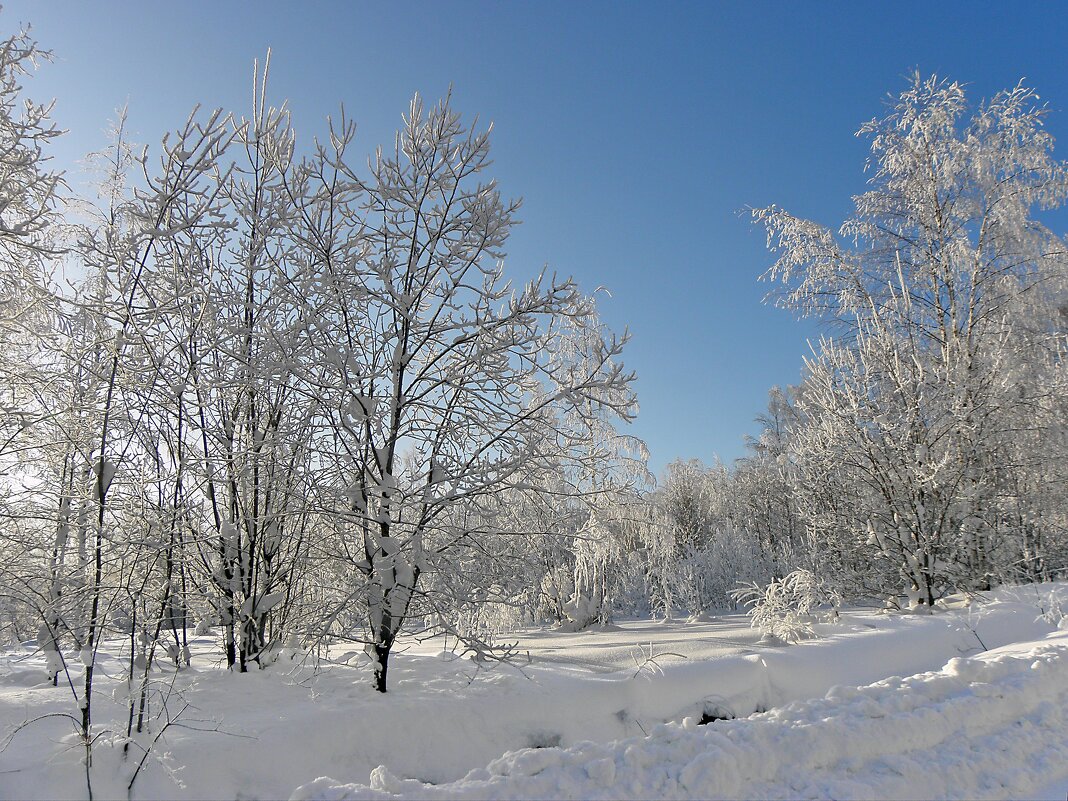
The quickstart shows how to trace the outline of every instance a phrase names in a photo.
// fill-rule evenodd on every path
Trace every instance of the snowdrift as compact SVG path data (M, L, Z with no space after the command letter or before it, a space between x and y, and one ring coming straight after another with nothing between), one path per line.
M624 621L611 631L567 635L543 630L522 635L534 658L530 665L489 669L441 651L441 643L412 644L393 663L394 690L384 696L372 691L368 670L357 663L299 664L236 676L218 667L217 645L211 637L198 638L192 667L174 674L161 666L157 680L174 684L172 712L189 705L180 723L164 733L133 787L131 799L286 798L341 798L373 793L420 797L452 792L464 797L568 797L764 795L864 796L870 783L873 795L1017 797L1028 792L1014 763L1006 771L977 744L975 764L960 763L959 791L917 779L910 767L901 786L887 784L898 760L941 759L961 737L950 732L956 712L930 729L944 739L930 742L923 716L952 697L900 701L911 716L885 731L859 713L894 698L875 681L958 665L949 686L967 689L956 658L1022 640L1056 652L1064 640L1042 640L1057 629L1055 609L1068 607L1068 584L1002 589L972 607L926 615L890 615L859 611L843 613L840 625L820 626L821 639L787 647L762 647L739 615L701 624ZM73 709L70 693L45 681L43 656L30 645L0 652L0 741L13 734L0 754L0 800L85 799L85 772L69 720L57 716ZM102 736L94 750L94 786L100 798L124 797L135 765L121 756L125 687L119 652L101 652L98 710ZM965 733L1012 731L1026 725L1056 733L1055 720L1024 697L1015 700L1012 682L997 684L1005 706L979 712ZM743 721L694 727L704 712L730 712L742 719L762 709L769 713ZM745 747L749 758L722 756L699 778L697 756ZM871 685L884 690L836 690L806 713L789 704L823 697L834 686L853 688ZM1036 780L1059 777L1053 757L1034 766ZM899 696L928 691L898 679ZM966 778L982 770L990 783L987 789ZM1033 743L1022 743L1034 759L1044 759ZM753 774L746 759L765 765ZM951 774L939 766L940 782Z
M750 718L699 726L691 716L679 724L661 724L649 736L600 744L587 741L568 748L527 749L509 753L458 781L437 786L399 778L381 767L372 773L370 785L340 785L325 777L298 788L290 801L351 801L400 797L435 799L536 799L559 798L606 799L809 798L1019 798L1049 782L1050 775L1068 773L1068 722L1063 711L1068 705L1068 631L1037 641L949 661L942 670L904 678L894 677L861 687L834 687L821 699L794 703Z

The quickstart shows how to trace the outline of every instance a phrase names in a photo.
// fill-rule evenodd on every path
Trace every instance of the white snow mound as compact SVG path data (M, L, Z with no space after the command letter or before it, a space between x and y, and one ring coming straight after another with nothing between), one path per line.
M750 718L698 726L695 720L658 725L648 737L511 752L455 782L437 785L395 777L383 766L372 772L369 785L341 784L324 777L297 788L290 801L350 801L401 797L427 799L527 799L894 798L1001 798L1026 796L1068 767L1068 633L1059 632L1041 641L1010 646L974 657L951 659L941 671L887 679L862 687L834 687L821 699L793 703Z

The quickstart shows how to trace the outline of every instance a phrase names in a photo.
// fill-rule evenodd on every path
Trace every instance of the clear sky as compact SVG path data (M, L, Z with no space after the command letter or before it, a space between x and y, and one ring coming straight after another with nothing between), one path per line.
M863 185L866 144L852 135L917 68L967 82L974 100L1027 78L1051 105L1050 131L1068 140L1068 3L817 2L506 2L102 2L6 0L0 21L3 31L30 21L40 42L57 56L29 84L33 97L57 97L56 119L71 132L54 151L58 164L73 170L82 154L101 147L112 110L128 102L134 139L150 144L184 120L194 102L244 111L250 104L252 61L272 47L272 99L288 98L305 141L324 130L322 120L342 103L360 126L361 152L388 141L415 90L435 100L452 84L456 108L494 123L495 172L505 194L526 199L509 250L509 267L522 279L546 264L590 289L605 285L601 313L613 328L632 331L626 364L638 371L641 413L631 432L647 440L656 472L675 457L734 460L774 384L793 384L817 327L760 302L768 287L756 280L770 263L761 232L749 224L743 209L773 204L836 226Z

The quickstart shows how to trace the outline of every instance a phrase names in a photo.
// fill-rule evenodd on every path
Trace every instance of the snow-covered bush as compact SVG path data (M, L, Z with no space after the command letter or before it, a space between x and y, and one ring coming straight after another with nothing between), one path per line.
M1051 591L1043 598L1039 600L1039 608L1041 613L1039 619L1059 629L1063 629L1068 628L1068 615L1062 605L1061 600L1057 593Z
M748 613L752 627L763 632L766 638L778 640L789 643L816 636L814 624L819 622L816 612L822 607L831 606L830 618L835 619L841 598L810 570L798 569L762 587L755 583L740 587L730 593L734 599L751 607Z

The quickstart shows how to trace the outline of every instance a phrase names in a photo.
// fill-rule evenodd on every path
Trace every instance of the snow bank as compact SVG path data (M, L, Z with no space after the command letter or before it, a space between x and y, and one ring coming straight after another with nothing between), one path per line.
M1051 773L1064 773L1068 758L1068 632L1053 634L1046 640L949 661L942 670L901 678L895 677L860 687L833 687L823 699L793 703L751 718L697 727L695 719L657 726L650 736L600 744L585 742L566 748L527 749L509 753L458 781L437 786L397 777L381 766L371 774L370 785L342 785L324 777L297 789L290 801L350 801L401 796L431 799L624 798L1017 798L1048 782Z
M338 784L367 783L372 770L380 777L392 774L439 785L459 779L504 754L534 746L578 747L584 741L609 742L651 734L661 724L725 707L740 716L823 695L834 685L862 686L892 675L911 675L940 667L952 658L1018 640L1036 640L1055 630L1054 620L1040 615L1054 606L1054 592L1068 608L1068 584L998 591L980 607L930 615L843 614L842 625L820 627L822 639L788 647L762 647L741 616L723 617L706 624L622 622L616 630L591 634L527 633L521 643L535 659L530 666L488 668L441 652L441 643L404 643L391 664L392 690L384 696L372 691L367 667L326 663L232 675L217 666L218 646L210 636L193 639L193 667L175 675L164 669L155 675L161 686L173 684L172 713L189 703L180 725L171 727L159 741L133 788L132 798L280 798L318 776L333 776ZM85 776L78 749L67 748L72 721L56 716L74 710L69 691L46 683L44 657L30 646L0 653L0 773L0 801L86 797ZM126 691L122 678L124 664L112 644L100 652L94 714L103 735L92 758L97 797L124 797L134 763L121 757ZM530 759L545 759L554 749L540 747ZM635 666L652 650L654 660ZM594 769L608 775L609 761ZM669 652L686 653L686 661L670 656Z
M820 697L833 685L864 685L892 675L909 675L938 668L952 658L1019 641L1033 641L1051 632L1056 626L1039 616L1034 595L1020 597L1018 589L1000 591L982 606L938 615L847 615L841 625L820 625L821 639L787 647L774 647L682 662L664 659L641 670L630 669L602 675L564 675L550 671L529 673L536 681L501 681L507 688L507 715L492 740L502 748L532 745L523 738L537 739L539 731L556 733L562 746L589 739L604 740L644 734L654 725L700 714L709 705L742 717L798 700ZM466 730L488 729L485 708L471 710L478 718L468 721L469 710L456 710ZM424 772L421 777L442 781Z

